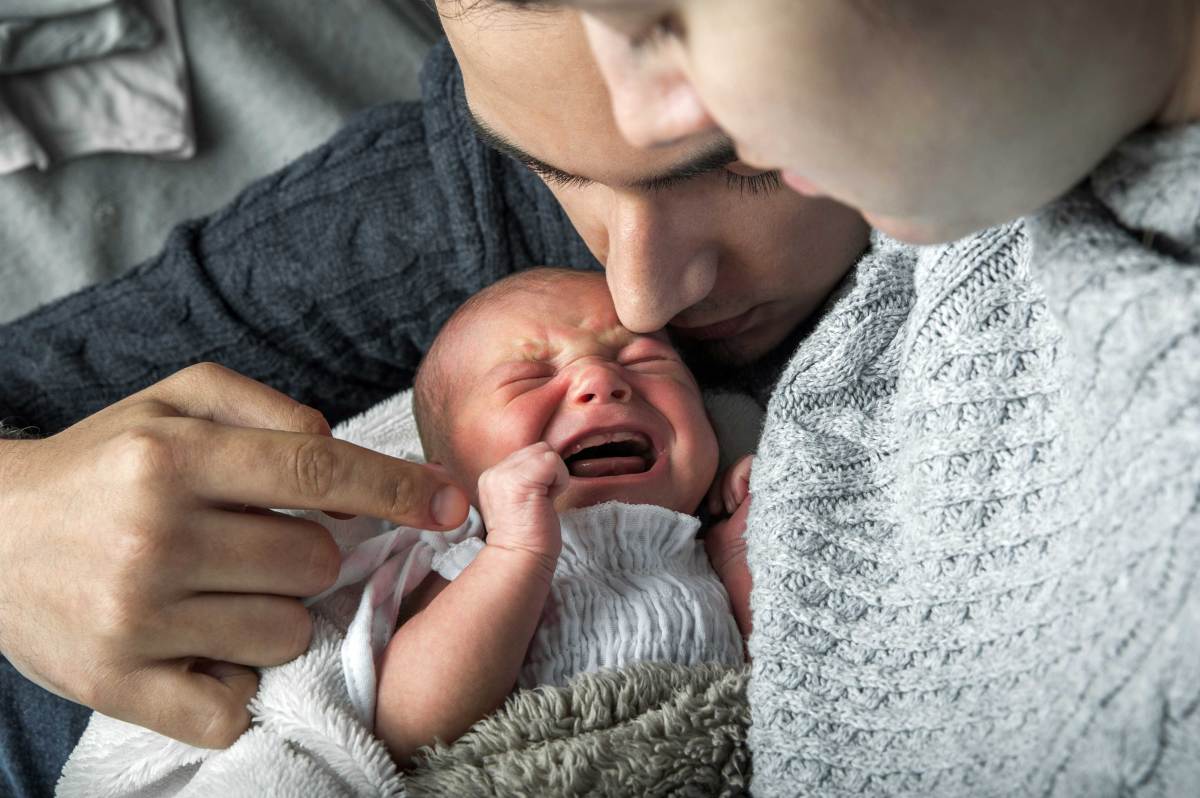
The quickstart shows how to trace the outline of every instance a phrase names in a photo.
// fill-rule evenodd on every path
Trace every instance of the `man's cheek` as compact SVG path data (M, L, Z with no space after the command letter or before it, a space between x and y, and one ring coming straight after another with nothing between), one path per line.
M564 189L560 187L549 186L552 193L563 208L572 224L594 257L602 264L606 262L609 250L609 236L606 213L594 197L583 197L584 189ZM594 193L596 188L585 190L589 193Z

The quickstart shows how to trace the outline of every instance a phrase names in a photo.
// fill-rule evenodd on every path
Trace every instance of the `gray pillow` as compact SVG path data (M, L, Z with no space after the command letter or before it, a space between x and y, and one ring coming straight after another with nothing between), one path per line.
M156 42L158 30L154 22L131 0L115 0L99 7L61 16L20 18L0 15L0 75L27 72L95 58L119 51L144 49Z

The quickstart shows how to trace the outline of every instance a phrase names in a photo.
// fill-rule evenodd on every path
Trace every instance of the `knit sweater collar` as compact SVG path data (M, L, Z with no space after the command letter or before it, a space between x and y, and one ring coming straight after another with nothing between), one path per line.
M1095 170L1090 179L1092 191L1125 228L1142 232L1159 244L1193 260L1200 254L1200 123L1166 128L1150 128L1130 136Z

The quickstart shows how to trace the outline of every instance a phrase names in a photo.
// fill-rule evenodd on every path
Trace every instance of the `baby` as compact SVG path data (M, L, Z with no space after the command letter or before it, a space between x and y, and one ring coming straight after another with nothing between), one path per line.
M577 671L622 664L634 658L741 662L743 636L749 633L749 580L741 538L748 506L749 457L741 459L718 480L717 442L696 381L662 333L639 336L620 326L602 274L560 269L537 269L515 275L472 297L445 325L423 363L414 388L414 409L427 459L447 469L459 484L472 488L486 528L486 544L468 541L473 559L458 571L433 572L405 601L396 633L387 646L379 670L376 730L401 765L436 738L449 743L501 704L516 685L562 682ZM708 529L701 550L695 513L705 499L712 514L730 516Z

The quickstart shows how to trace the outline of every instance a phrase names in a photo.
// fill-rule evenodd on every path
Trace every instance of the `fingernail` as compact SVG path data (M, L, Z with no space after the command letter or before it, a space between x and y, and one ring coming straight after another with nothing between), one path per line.
M465 517L468 510L468 501L465 495L457 488L447 484L436 492L431 503L431 514L436 523L443 526L450 526L459 524Z

